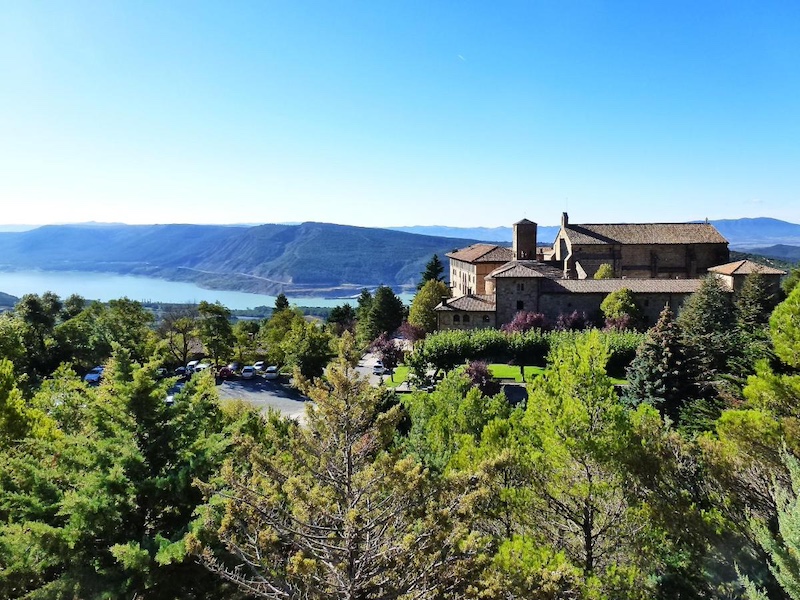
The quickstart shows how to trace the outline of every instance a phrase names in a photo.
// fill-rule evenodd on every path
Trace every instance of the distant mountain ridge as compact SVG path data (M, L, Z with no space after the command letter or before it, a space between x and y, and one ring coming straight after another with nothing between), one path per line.
M272 294L343 296L357 294L360 289L388 285L399 291L412 291L432 254L437 254L443 259L446 252L474 243L475 239L435 237L380 229L309 222L298 225L269 224L256 226L202 225L54 225L23 232L0 233L0 270L31 269L89 271L139 275L178 281L189 281L205 287Z
M438 254L447 269L446 253L483 240L510 246L511 228L481 228L423 227L380 229L311 222L298 224L228 225L135 225L113 224L49 225L27 231L0 232L0 270L23 270L32 269L85 271L138 275L176 281L189 281L206 288L244 291L274 295L281 292L295 296L307 295L337 297L353 296L363 288L373 289L379 285L387 285L398 291L413 291L426 264L433 254ZM800 260L800 226L773 219L737 219L712 222L730 242L731 248L790 261ZM544 226L538 230L539 242L552 243L559 228Z
M800 246L800 225L776 219L762 217L758 218L724 219L710 221L729 242L731 248L743 250L780 244ZM445 237L467 237L484 241L510 243L512 238L512 227L481 228L465 228L442 226L410 226L408 227L393 227L392 230L425 235L433 235ZM557 226L546 226L538 225L537 240L544 243L552 243L561 227Z

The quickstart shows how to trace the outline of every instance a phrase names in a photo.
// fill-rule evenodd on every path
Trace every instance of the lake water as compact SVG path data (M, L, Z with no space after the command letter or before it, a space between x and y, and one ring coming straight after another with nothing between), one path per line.
M230 309L241 310L264 306L273 307L275 300L274 296L233 291L203 289L192 283L171 281L142 277L91 272L30 270L26 271L0 272L0 291L18 297L28 293L41 294L49 290L63 299L74 293L90 300L106 301L126 297L132 300L152 302L179 303L219 302ZM356 299L298 297L288 297L291 304L301 306L332 307L348 302L355 307ZM406 302L410 302L411 295L399 295Z

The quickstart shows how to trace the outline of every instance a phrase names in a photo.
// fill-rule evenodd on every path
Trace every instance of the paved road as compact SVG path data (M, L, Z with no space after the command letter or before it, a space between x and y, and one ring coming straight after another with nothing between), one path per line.
M305 410L305 403L309 400L284 381L283 383L276 381L268 381L259 375L249 380L239 378L223 381L216 386L221 398L240 399L264 410L270 407L277 410L286 416L297 418L302 416Z

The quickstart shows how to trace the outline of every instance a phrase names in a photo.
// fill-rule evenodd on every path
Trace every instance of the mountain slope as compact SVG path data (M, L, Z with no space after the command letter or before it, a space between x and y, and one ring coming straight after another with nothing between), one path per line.
M288 292L302 294L351 292L384 284L400 290L413 288L430 257L436 252L445 262L444 253L474 243L473 239L457 239L418 235L388 230L309 222L298 225L264 225L249 227L183 225L76 225L48 226L25 232L0 233L0 268L93 271L143 275L174 280L191 281L207 287L267 293Z
M726 219L710 221L729 242L731 248L746 249L779 244L800 245L800 225L770 218L744 218L740 219ZM484 241L491 241L509 243L512 238L512 227L480 228L464 228L441 226L411 226L390 228L396 231L402 231L420 234L450 237L472 238ZM537 234L538 242L552 244L559 230L559 226L545 226L539 225Z

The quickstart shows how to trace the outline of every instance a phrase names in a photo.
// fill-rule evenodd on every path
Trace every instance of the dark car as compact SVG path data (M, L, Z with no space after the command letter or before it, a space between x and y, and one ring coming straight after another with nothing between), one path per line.
M99 384L102 379L104 371L104 366L97 366L90 370L84 377L85 382L91 385L95 385Z
M216 369L216 378L226 379L232 377L234 374L232 370L227 366L222 366Z

